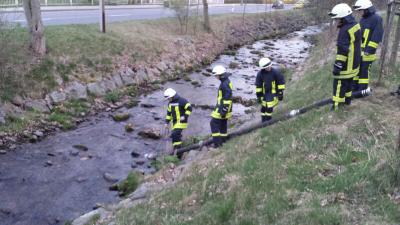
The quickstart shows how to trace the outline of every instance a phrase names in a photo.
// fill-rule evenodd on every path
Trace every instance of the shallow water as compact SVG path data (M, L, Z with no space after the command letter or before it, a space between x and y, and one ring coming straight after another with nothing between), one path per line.
M143 155L147 153L161 153L165 146L164 140L157 140L145 139L139 136L138 132L149 127L159 128L163 126L167 103L163 101L162 91L156 91L146 96L141 96L139 100L143 103L152 104L153 108L136 107L129 109L122 108L118 112L130 112L131 118L125 122L114 122L110 113L103 113L82 124L75 130L59 133L35 144L23 144L16 150L0 156L0 225L63 224L67 220L73 219L90 210L98 203L108 204L120 200L117 193L107 189L112 183L103 178L106 172L121 181L133 167L137 170L147 173L153 172L149 161ZM230 78L234 87L234 95L247 99L255 99L254 85L255 77L258 70L256 64L261 55L272 57L276 61L291 67L304 61L308 56L311 45L304 37L320 32L319 27L309 27L303 30L293 33L279 39L258 41L253 44L238 49L236 56L221 55L208 69L217 64L223 64L227 66L232 62L237 62L240 67L228 71L232 73ZM166 83L163 88L174 87L180 95L186 98L193 104L211 106L215 105L219 81L214 78L203 75L207 68L205 68L199 73L193 73L189 75L190 79L200 82L201 87L196 87L187 81L181 80ZM211 111L196 107L189 121L189 128L184 132L184 136L201 136L210 134L209 123ZM232 123L260 120L258 113L252 114L246 114L247 107L234 103ZM126 133L124 127L127 122L134 124L135 131L131 133ZM87 151L79 150L78 156L74 145L82 145L88 147ZM130 155L132 151L139 153L139 158L134 158ZM136 163L138 161L144 161L143 165Z

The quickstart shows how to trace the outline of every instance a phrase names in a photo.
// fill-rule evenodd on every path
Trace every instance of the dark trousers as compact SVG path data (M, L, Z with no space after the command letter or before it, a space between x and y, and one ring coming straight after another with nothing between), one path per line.
M357 91L359 91L367 89L369 84L370 73L372 64L372 61L362 61L360 67L360 71L358 83L358 87Z
M268 121L272 119L273 107L268 107L262 106L261 111L262 122L264 122Z
M171 134L172 142L174 149L177 149L181 147L182 145L182 131L184 130L180 129L174 128L176 129L173 129Z
M333 84L333 96L332 101L333 99L333 105L332 110L336 110L340 107L338 106L345 104L349 105L351 104L352 94L353 82L353 78L348 78L350 79L334 79Z
M217 146L217 147L222 145L227 139L228 134L227 133L227 119L218 119L212 118L210 122L210 124L213 140L214 145Z

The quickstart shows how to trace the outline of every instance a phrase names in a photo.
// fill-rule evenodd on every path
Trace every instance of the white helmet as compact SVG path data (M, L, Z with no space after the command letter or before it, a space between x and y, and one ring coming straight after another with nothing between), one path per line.
M367 9L373 6L372 2L369 0L357 0L353 7L353 9L358 10L362 10Z
M272 66L272 61L268 58L261 58L259 61L259 66L261 69L265 69Z
M165 100L172 98L176 95L176 91L174 89L170 88L169 88L165 90L164 95Z
M225 67L221 65L218 65L214 67L212 71L212 73L214 76L223 75L225 72L226 74L226 69Z
M333 7L332 11L329 13L329 17L330 15L332 19L338 19L343 18L347 16L352 14L352 10L350 6L349 5L345 3L341 3Z

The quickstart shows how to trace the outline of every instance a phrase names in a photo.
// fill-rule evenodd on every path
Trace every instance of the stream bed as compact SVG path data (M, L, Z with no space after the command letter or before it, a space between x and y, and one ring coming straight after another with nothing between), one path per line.
M311 45L309 37L320 32L320 27L312 26L276 39L258 41L250 45L243 46L237 50L235 55L222 55L215 60L210 67L189 74L187 78L167 83L162 86L162 90L156 91L138 98L141 104L130 109L122 108L113 113L102 113L81 124L77 129L55 134L38 143L20 145L16 150L0 156L0 225L33 225L62 224L66 221L71 220L91 210L98 204L109 204L120 200L117 192L108 191L109 186L119 180L123 180L130 171L137 170L147 174L156 171L151 166L151 160L146 159L145 154L159 154L163 152L165 145L165 140L146 139L138 135L139 131L149 128L159 129L163 126L166 109L166 103L163 99L163 88L172 87L183 97L187 98L191 103L201 107L195 107L189 121L189 128L184 131L184 137L195 136L204 136L210 134L209 124L211 109L215 104L219 81L210 75L209 69L216 64L224 64L232 74L230 78L234 87L234 96L239 96L245 101L255 99L255 77L258 71L257 64L260 57L265 56L271 57L277 63L292 68L303 62L309 55ZM254 112L251 106L247 107L239 103L234 103L232 124L244 124L260 120L259 112ZM123 122L115 122L111 116L116 113L130 113L130 120ZM127 123L133 123L135 131L131 133L126 133L124 128ZM133 151L138 154L135 158L130 155Z

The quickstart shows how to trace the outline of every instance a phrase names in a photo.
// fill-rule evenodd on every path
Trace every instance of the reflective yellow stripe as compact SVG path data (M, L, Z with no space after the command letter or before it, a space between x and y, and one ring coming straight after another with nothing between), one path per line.
M179 106L174 106L175 113L176 115L176 119L177 123L180 123L180 117L181 117L180 113Z
M225 100L224 99L223 104L232 104L232 100Z
M275 96L273 101L265 102L267 101L263 101L262 103L262 106L266 107L271 108L275 106L280 102L278 100Z
M167 115L166 118L166 120L171 120L172 118L172 117Z
M264 112L266 113L261 113L262 116L272 116L272 113L270 113Z
M343 61L345 62L346 61L348 57L343 55L339 55L339 53L336 57L336 60Z
M335 102L335 106L339 105L338 104L338 103L346 101L345 100L344 98L340 98L340 93L341 87L342 83L341 85L341 80L339 80L336 88L336 94L337 95L333 96L333 101Z
M233 85L231 81L229 84L230 89L233 90Z
M187 127L187 123L177 123L173 125L173 129L186 129Z
M364 55L362 56L362 60L365 62L375 61L377 59L377 55L375 54L371 54L373 55Z
M278 89L281 90L285 89L285 85L278 85Z
M365 79L359 79L358 83L361 84L368 84L369 83L369 79L367 78Z
M222 135L219 133L212 133L212 137L218 137Z
M371 41L368 43L368 46L376 49L377 47L378 49L378 43Z
M191 115L191 111L187 111L189 110L185 111L185 114L189 116Z
M211 115L213 117L211 118L219 119L227 119L231 118L232 114L231 113L227 113L225 117L223 118L222 117L218 112L213 111Z
M263 91L263 89L261 88L256 88L256 93L259 93Z
M353 79L354 81L358 81L359 80L359 76L355 76Z
M277 93L276 92L276 84L274 80L271 84L272 87L271 92L273 94Z
M359 30L361 29L360 24L356 24L356 25L349 29L350 41L350 47L348 55L347 70L344 72L351 72L353 69L354 58L355 52L355 48L354 44L355 40L355 33ZM357 73L355 75L359 73L357 71Z
M173 111L171 109L171 105L169 103L168 108L168 112L169 112Z
M352 96L352 91L345 93L345 97L349 98L350 97Z
M369 29L365 29L363 34L363 38L364 40L362 44L362 48L365 48L368 40L369 39L369 35L370 31Z
M220 136L223 137L227 137L229 135L227 134L220 133Z
M181 140L180 142L173 142L173 146L181 145L182 144Z
M186 110L191 106L190 103L187 103L184 108Z

